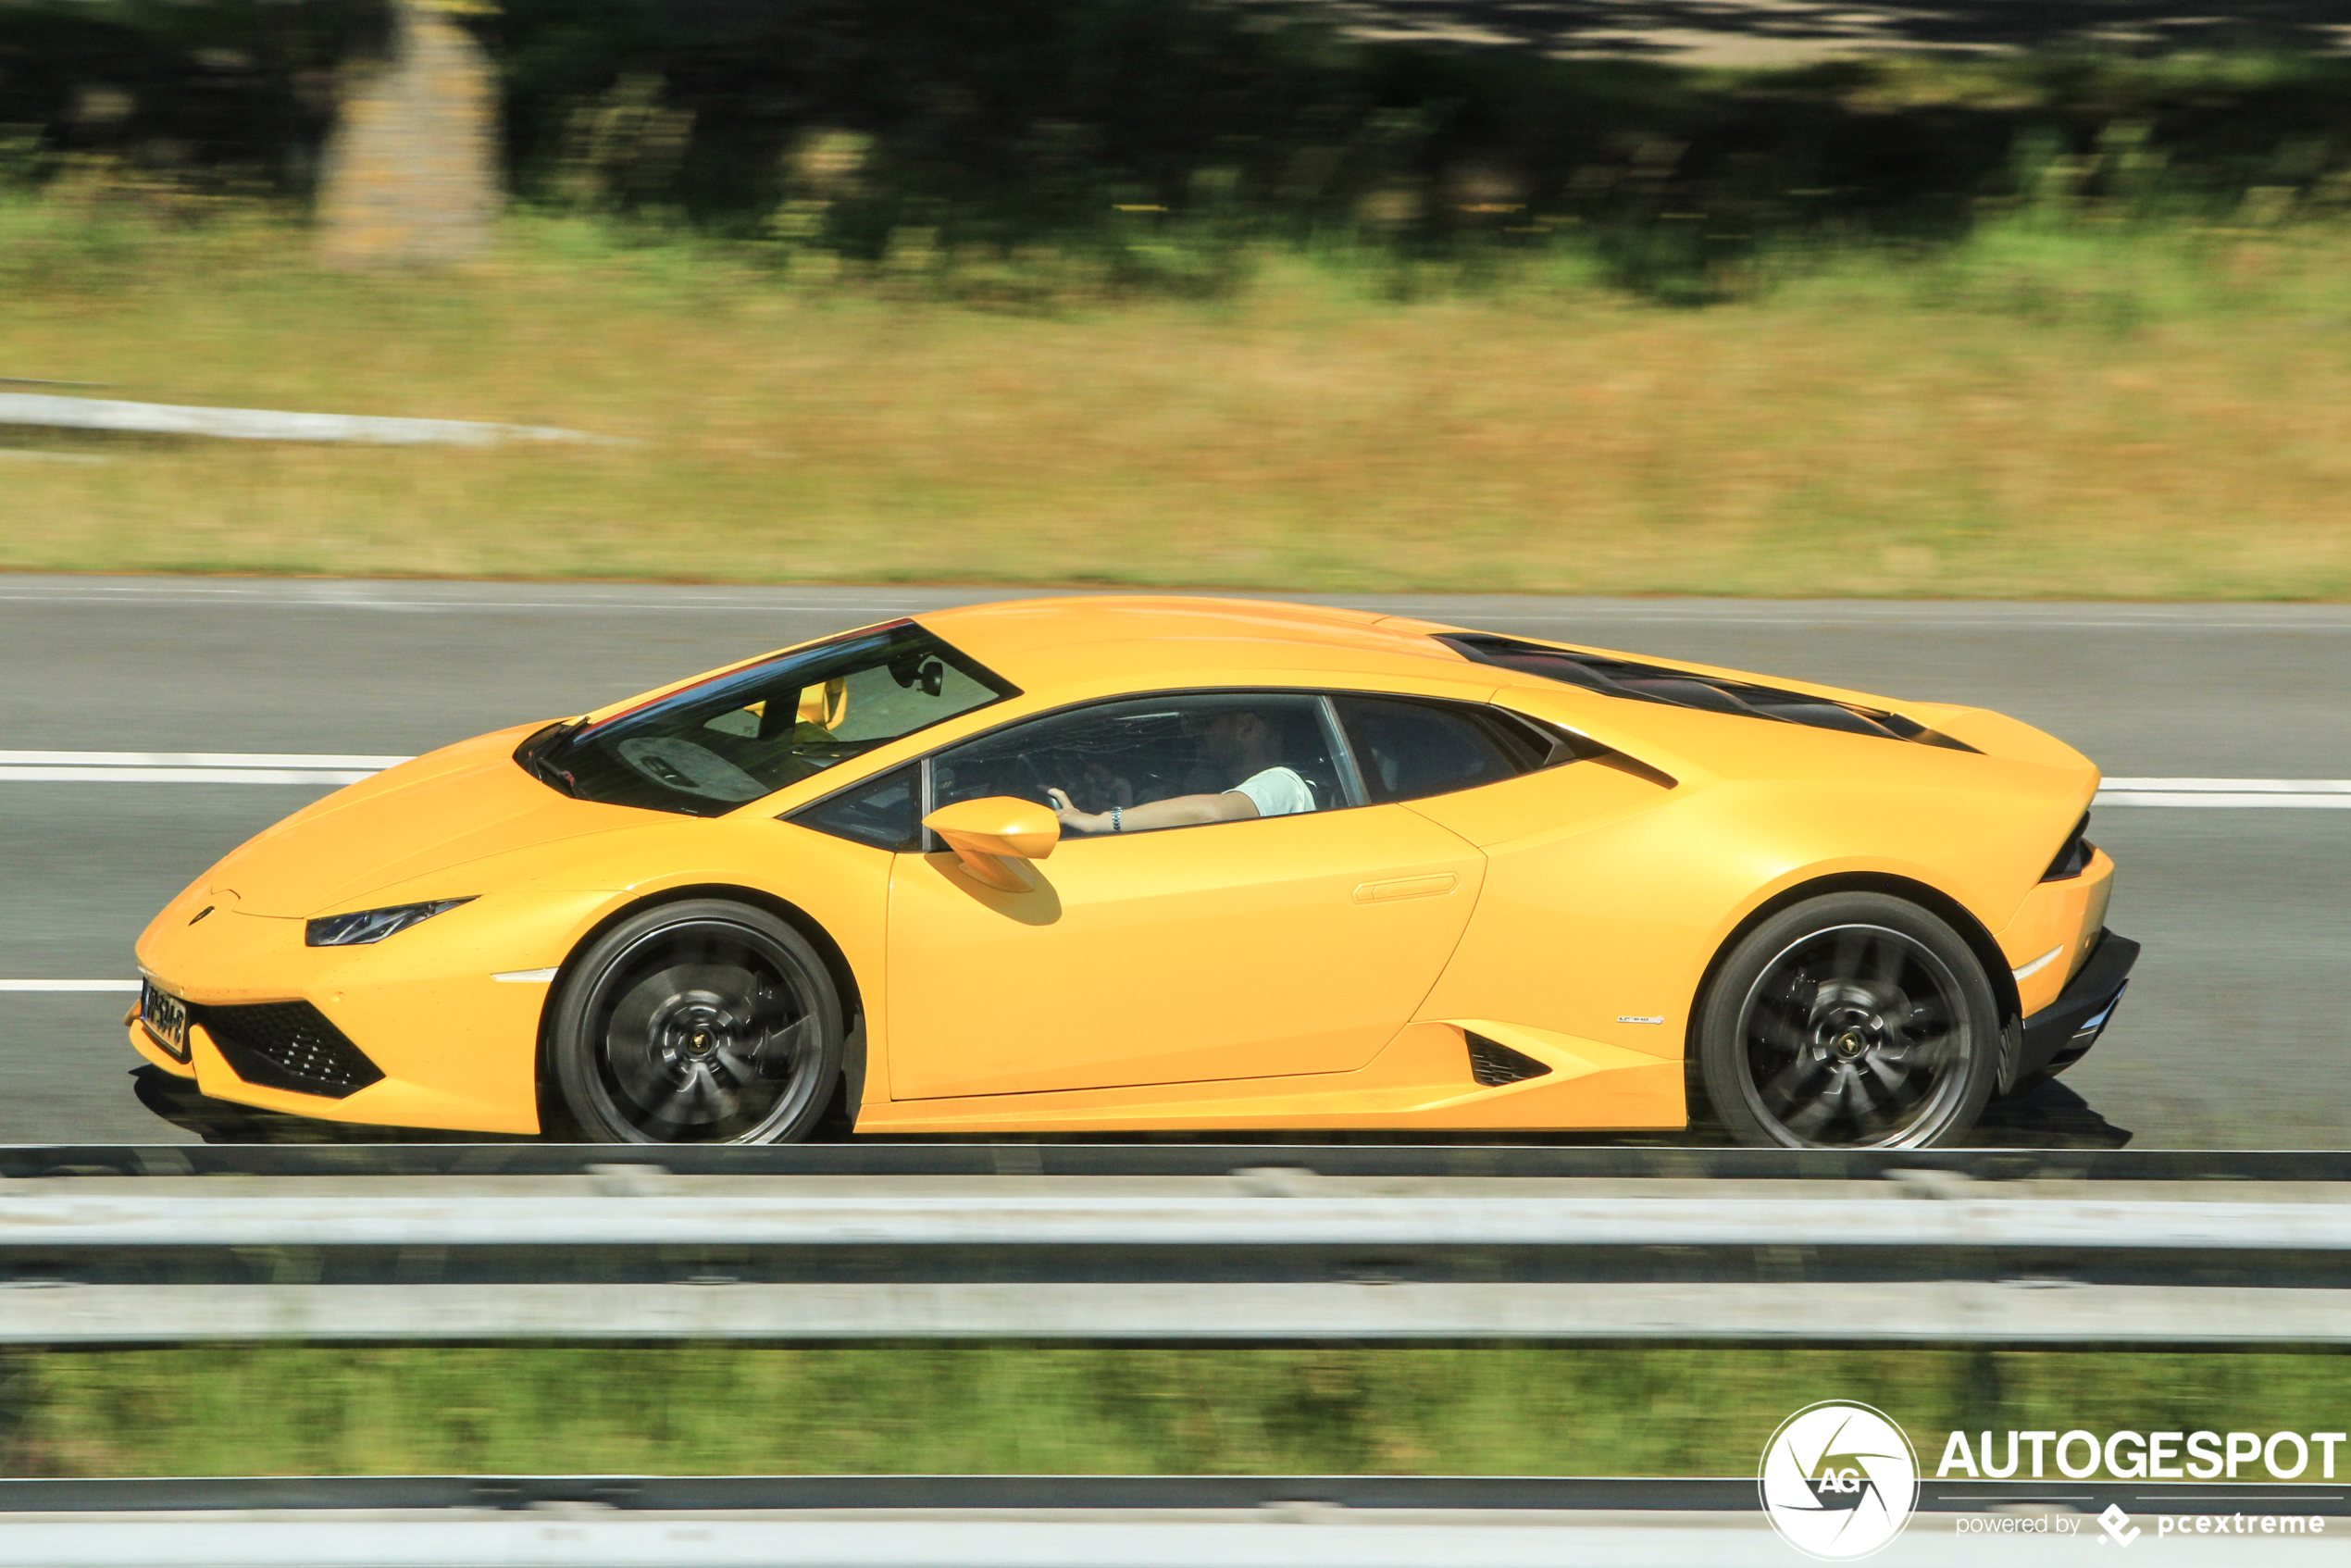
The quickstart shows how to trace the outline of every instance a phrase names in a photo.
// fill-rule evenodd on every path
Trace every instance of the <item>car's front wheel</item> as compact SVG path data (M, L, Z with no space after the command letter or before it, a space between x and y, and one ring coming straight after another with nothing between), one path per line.
M845 1026L839 993L820 956L799 931L765 911L726 901L696 900L659 906L631 916L600 937L569 966L554 1002L549 1035L549 1065L563 1104L583 1137L595 1141L659 1143L777 1142L803 1139L823 1115L840 1071Z
M1700 1005L1696 1050L1706 1096L1723 1126L1739 1142L1760 1147L1920 1148L1957 1141L1973 1126L1996 1080L2001 1034L1996 1000L1979 957L1948 924L1918 905L1886 895L1847 892L1807 900L1772 916L1740 940L1719 968Z

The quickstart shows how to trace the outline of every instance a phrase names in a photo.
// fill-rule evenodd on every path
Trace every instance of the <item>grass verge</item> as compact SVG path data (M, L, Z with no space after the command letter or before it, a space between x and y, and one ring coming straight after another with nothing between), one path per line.
M1752 595L2340 599L2349 594L2351 232L2330 224L2235 231L2017 219L1932 254L1865 249L1762 261L1747 298L1701 310L1663 309L1607 291L1568 247L1480 272L1432 269L1398 295L1400 262L1263 255L1251 285L1225 301L1069 301L1035 312L972 309L887 270L798 281L684 238L631 247L586 221L520 220L497 263L447 277L351 278L309 268L290 231L230 225L91 254L87 266L22 278L0 320L0 374L106 383L108 395L156 401L556 424L627 439L617 446L396 450L0 432L0 569L817 581L927 581Z
M19 1353L13 1363L7 1474L60 1475L452 1473L887 1473L1746 1475L1785 1416L1823 1398L1872 1402L1905 1425L1929 1471L1949 1429L2312 1430L2342 1426L2351 1358L2325 1353L2193 1353L1536 1346L1150 1349L927 1342L813 1348L719 1344L477 1348L186 1345L165 1350Z

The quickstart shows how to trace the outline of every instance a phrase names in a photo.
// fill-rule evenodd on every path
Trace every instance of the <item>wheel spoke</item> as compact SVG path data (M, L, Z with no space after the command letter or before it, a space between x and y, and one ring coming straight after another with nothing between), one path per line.
M1797 1090L1804 1084L1819 1075L1826 1065L1807 1053L1800 1052L1761 1091L1764 1100L1776 1109L1792 1103L1797 1097Z
M1849 1108L1856 1125L1866 1129L1877 1129L1887 1126L1891 1119L1886 1110L1897 1098L1890 1093L1882 1101L1871 1093L1868 1076L1858 1064L1847 1069L1846 1090Z
M1749 1039L1766 1044L1782 1052L1803 1053L1810 1042L1806 1030L1785 1014L1774 1013L1758 1019L1760 1028L1750 1028Z
M1936 997L1928 1000L1910 1002L1904 1010L1901 1024L1903 1031L1916 1038L1929 1038L1948 1033L1954 1023L1953 1014L1945 999Z
M1789 1130L1801 1137L1808 1137L1825 1124L1840 1108L1844 1101L1847 1085L1847 1075L1840 1069L1832 1086L1816 1095L1809 1105L1785 1124Z
M1841 980L1860 974L1861 960L1871 941L1869 928L1860 927L1845 927L1835 933L1828 966L1832 977Z
M680 1124L717 1121L732 1111L738 1096L718 1082L707 1063L696 1063L687 1069L659 1108L660 1118Z
M1882 993L1895 989L1908 957L1906 951L1891 932L1879 932L1872 935L1867 944L1867 956L1858 973L1870 989Z
M1885 1052L1874 1052L1867 1059L1872 1073L1881 1080L1891 1093L1897 1096L1906 1085L1910 1075L1910 1065L1902 1060L1891 1058Z

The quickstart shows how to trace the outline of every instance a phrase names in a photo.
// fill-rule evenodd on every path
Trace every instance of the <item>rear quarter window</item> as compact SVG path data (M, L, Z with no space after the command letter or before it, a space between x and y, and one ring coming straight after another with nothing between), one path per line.
M1525 725L1498 712L1470 704L1385 697L1337 696L1335 703L1369 802L1376 804L1420 799L1506 780L1547 765L1557 751Z

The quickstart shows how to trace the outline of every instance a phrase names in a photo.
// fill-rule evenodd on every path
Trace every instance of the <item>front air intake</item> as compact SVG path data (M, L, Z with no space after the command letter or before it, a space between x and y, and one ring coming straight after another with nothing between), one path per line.
M340 1100L384 1078L384 1074L342 1032L308 1002L289 1002L247 1005L191 1007L192 1021L203 1026L237 1077L255 1086Z
M1498 1087L1545 1076L1552 1071L1549 1066L1489 1038L1472 1031L1464 1031L1472 1073L1475 1081L1482 1087Z

